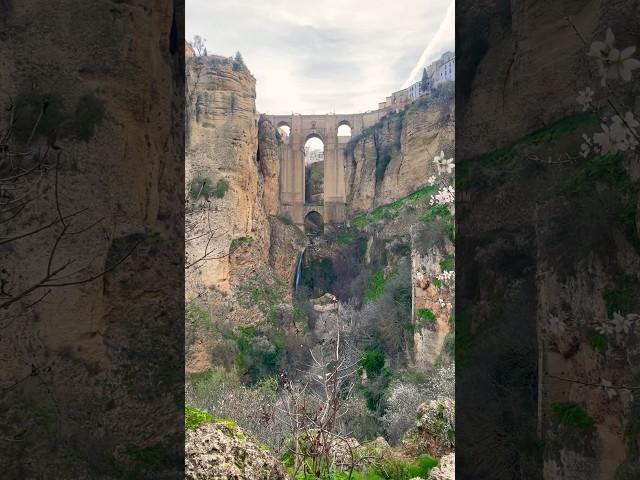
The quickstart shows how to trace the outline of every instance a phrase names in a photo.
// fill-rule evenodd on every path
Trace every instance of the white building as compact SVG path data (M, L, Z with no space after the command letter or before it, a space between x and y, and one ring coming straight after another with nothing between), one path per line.
M455 53L450 51L444 53L439 59L428 67L427 70L431 78L431 88L435 87L440 84L447 81L455 81Z
M407 94L410 102L412 102L416 100L420 97L421 90L420 89L421 83L422 82L418 81L407 88Z

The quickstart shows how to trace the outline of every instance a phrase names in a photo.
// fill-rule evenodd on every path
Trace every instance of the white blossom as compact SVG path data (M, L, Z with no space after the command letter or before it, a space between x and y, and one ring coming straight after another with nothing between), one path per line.
M443 151L441 150L440 155L436 155L433 160L433 162L436 166L438 173L444 173L451 174L455 166L453 158L447 159Z
M590 107L592 103L594 92L589 86L584 90L580 91L578 96L576 100L579 105L582 106L583 111L587 111Z
M602 131L593 135L593 147L596 152L604 154L610 153L615 154L621 151L635 150L638 145L638 128L640 124L635 118L632 112L628 112L622 117L616 115L611 118L611 125L605 123L601 124ZM587 147L581 147L582 152L591 145Z
M453 203L455 200L455 190L453 186L449 186L445 187L442 187L435 196L430 197L430 205L441 204L445 205Z
M432 175L427 179L427 183L430 185L434 185L436 182L436 177Z
M631 57L637 48L634 46L626 48L621 51L614 46L615 38L611 29L607 29L605 41L597 41L593 42L590 48L589 55L595 57L598 63L600 75L602 79L602 85L605 86L607 79L615 79L620 78L625 81L631 81L631 71L640 67L640 61Z

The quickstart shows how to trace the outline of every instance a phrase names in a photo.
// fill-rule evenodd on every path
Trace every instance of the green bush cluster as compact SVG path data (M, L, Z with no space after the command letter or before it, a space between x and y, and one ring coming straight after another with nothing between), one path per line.
M240 374L246 377L250 384L255 384L261 379L277 374L280 370L281 362L284 351L284 337L281 331L264 331L255 327L243 327L234 332L234 337L238 350L235 360L236 367Z
M385 280L384 275L382 271L376 271L372 276L369 281L366 291L364 292L363 301L364 304L368 303L376 299L381 295L384 290L385 284Z
M197 175L192 181L190 187L190 195L193 200L197 200L199 198L206 198L204 199L215 198L220 199L224 197L229 188L229 182L224 179L220 179L214 184L210 178L201 175Z
M576 428L582 431L587 432L592 430L594 425L593 419L591 417L581 406L573 402L560 402L552 404L552 412L555 419L559 424Z
M439 264L441 271L453 271L455 268L455 259L453 255L446 255L444 259L439 262Z
M385 363L385 357L384 352L376 350L371 351L364 351L359 362L359 367L366 372L368 378L373 378L378 376L382 371L384 367Z
M194 429L198 427L204 423L213 421L214 417L206 410L193 407L189 406L185 406L185 427L187 430Z

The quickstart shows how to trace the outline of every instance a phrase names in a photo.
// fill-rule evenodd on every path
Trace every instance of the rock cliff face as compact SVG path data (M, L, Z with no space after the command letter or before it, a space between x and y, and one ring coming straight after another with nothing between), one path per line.
M179 436L181 411L171 393L180 389L182 373L171 365L179 365L181 354L173 348L176 340L152 344L144 333L161 331L167 339L179 339L183 328L181 289L182 269L176 267L182 257L182 195L176 185L182 181L182 153L183 100L180 53L169 32L175 15L172 2L129 1L112 3L73 0L62 4L45 1L20 2L6 1L0 4L1 131L9 153L31 151L32 156L16 155L13 174L2 155L2 225L0 235L4 240L49 225L37 234L15 238L1 246L2 272L0 366L3 393L1 401L2 470L4 478L101 478L133 474L133 464L120 450L125 443L133 449L163 448L168 460L180 454L156 435L176 425L175 435ZM7 205L21 202L30 198L18 215L7 220ZM165 413L162 427L153 423L159 410ZM163 378L162 385L149 385L150 379ZM18 171L20 180L5 182Z
M637 166L622 153L608 158L589 156L564 166L545 163L545 159L565 158L580 151L581 134L595 132L607 107L605 102L598 103L598 110L580 116L576 102L577 92L589 85L598 92L599 77L595 63L587 55L590 42L603 39L608 26L615 32L617 49L637 44L638 26L628 14L638 15L638 2L564 1L551 4L489 0L462 4L458 14L458 67L470 69L459 77L457 123L465 136L459 146L458 181L465 184L464 209L457 210L469 275L458 282L465 287L459 298L467 300L474 284L474 309L459 304L459 313L471 314L468 326L473 332L483 332L497 317L502 327L492 339L481 339L488 348L482 358L485 365L509 348L523 352L522 361L538 379L538 404L531 404L529 418L537 417L538 424L528 428L540 432L544 444L544 478L635 478L640 470L637 457L637 422L634 418L638 403L632 391L605 389L603 384L630 385L637 379L637 368L626 352L637 351L636 335L618 335L610 326L627 322L638 313L637 267L638 263L638 213ZM637 105L637 86L613 81L605 95L624 105ZM582 426L563 417L567 408L584 418ZM464 179L461 173L473 170L477 164L476 174Z
M257 161L258 143L258 130L255 106L255 80L244 66L224 56L190 57L187 63L187 103L188 115L185 184L187 194L186 225L187 297L191 297L212 287L225 292L230 289L229 278L234 261L247 261L246 255L241 258L233 255L233 251L250 243L250 251L256 263L267 263L269 232L266 213L263 205L264 177Z
M351 140L345 165L346 169L348 210L350 214L370 210L380 205L386 204L417 190L426 184L428 179L434 172L433 157L443 150L449 155L453 156L455 115L453 98L445 93L440 97L429 96L399 113L388 115L375 125Z

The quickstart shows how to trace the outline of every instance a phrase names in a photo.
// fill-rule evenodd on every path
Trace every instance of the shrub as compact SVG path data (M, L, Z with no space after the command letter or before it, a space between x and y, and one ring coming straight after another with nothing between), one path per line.
M441 271L453 271L455 268L455 260L453 255L447 255L444 259L439 262L440 267Z
M553 416L559 424L573 427L586 432L592 430L593 426L593 420L585 410L577 404L572 402L562 402L560 403L553 403L552 408Z
M598 335L593 335L588 338L589 343L594 350L598 352L603 352L606 350L607 342L606 338L604 336L597 334Z
M213 420L213 416L206 410L188 406L185 406L185 429L194 429L204 423L209 422Z
M365 291L363 299L363 303L368 303L378 298L382 293L384 289L385 285L385 280L384 275L382 271L378 271L373 274L370 280L366 291Z
M203 198L208 199L212 197L220 199L224 197L229 188L229 184L227 180L223 179L219 179L215 186L209 178L200 175L192 180L190 188L190 195L193 200L197 200L199 198Z
M363 353L359 363L360 368L364 370L369 378L373 378L379 375L384 367L385 361L385 356L383 352L375 350L376 351L366 351Z
M434 313L430 309L426 308L419 308L415 311L418 318L418 322L417 323L418 327L430 326L436 324L436 317Z

